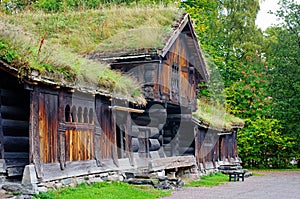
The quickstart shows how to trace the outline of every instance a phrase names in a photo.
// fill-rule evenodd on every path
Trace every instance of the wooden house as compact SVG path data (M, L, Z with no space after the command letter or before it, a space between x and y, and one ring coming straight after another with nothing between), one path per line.
M195 138L194 147L194 153L198 167L202 170L203 169L217 169L220 165L227 164L241 164L240 159L238 155L237 144L237 135L238 129L243 128L244 124L243 120L225 112L224 108L220 107L220 105L212 105L212 103L206 102L202 99L203 100L198 100L199 107L197 111L193 113L193 117L192 122L195 126L195 130L194 134Z
M147 38L156 35L160 36L150 44L144 41L145 35L145 26L126 29L122 32L122 45L115 48L108 48L107 43L115 43L120 42L120 34L113 34L104 41L100 42L99 47L86 54L83 59L95 66L99 65L99 71L87 65L80 73L83 81L78 81L78 75L68 79L73 73L66 75L56 70L47 69L43 72L29 66L24 67L22 62L11 62L1 57L0 64L0 156L2 163L1 172L8 176L22 176L24 169L28 165L33 168L37 178L35 183L91 174L101 173L111 171L129 171L146 172L194 166L194 155L200 164L198 145L202 143L201 127L192 120L192 112L197 111L197 93L199 83L208 81L209 77L192 23L189 14L177 12L166 32L166 26L158 27L147 27ZM110 72L119 78L130 76L136 78L126 80L129 86L140 85L142 95L124 94L122 87L115 86L116 82L109 82L103 71L103 66L111 68ZM222 151L218 155L225 156L236 156L236 150L235 137L221 140L221 148L226 148L226 144L232 144L235 148ZM88 71L92 71L99 79L95 85L87 76ZM138 38L143 40L137 40L139 47L133 47L130 38ZM43 44L41 41L39 53ZM214 159L209 155L208 159Z

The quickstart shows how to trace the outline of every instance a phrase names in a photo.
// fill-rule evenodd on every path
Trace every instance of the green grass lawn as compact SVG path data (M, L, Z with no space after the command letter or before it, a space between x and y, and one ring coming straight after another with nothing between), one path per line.
M36 199L69 199L73 198L88 199L133 199L131 198L140 199L151 199L158 198L170 195L172 191L158 190L145 186L136 186L130 185L126 183L120 182L111 182L113 183L105 182L100 183L95 183L90 185L84 184L86 183L81 184L75 188L64 188L60 190L53 191L49 191L45 193L41 193L35 196Z
M267 173L272 172L294 172L296 171L300 172L300 169L298 168L288 168L286 169L247 169L254 174L252 175L255 176L263 176Z
M184 186L196 187L203 186L211 187L214 186L217 186L226 182L228 182L228 175L223 174L219 172L220 173L212 174L211 174L207 176L202 176L200 180L190 182Z
M136 186L121 182L103 182L99 183L96 183L89 185L85 183L81 184L74 188L63 188L59 190L53 190L35 195L35 199L68 199L72 198L89 199L133 199L153 199L168 196L171 194L172 190L158 190L151 187L145 186ZM206 176L202 176L200 180L192 181L184 185L187 186L193 187L204 186L209 186L207 187L216 186L228 182L228 175L220 173L212 174Z

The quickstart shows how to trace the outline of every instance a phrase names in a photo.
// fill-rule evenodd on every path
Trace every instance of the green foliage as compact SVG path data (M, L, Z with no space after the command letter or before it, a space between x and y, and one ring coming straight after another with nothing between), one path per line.
M285 168L289 165L290 159L295 153L294 149L295 141L294 139L284 136L280 132L281 127L278 120L272 119L264 119L259 117L255 120L250 120L249 118L246 122L247 127L241 130L238 135L239 143L241 147L239 147L239 153L243 161L244 166L248 167L263 168Z
M7 62L8 63L12 63L13 61L18 59L18 55L16 51L10 48L4 41L5 40L0 39L0 59L1 59Z
M201 176L201 179L199 180L193 181L187 184L184 185L187 187L195 187L204 186L208 187L217 186L226 182L228 182L228 175L223 174L219 172L220 173L212 174L211 174L207 176Z
M273 108L273 117L280 120L283 127L282 131L284 136L292 137L297 139L298 144L295 144L295 148L298 152L298 159L300 152L300 122L299 124L300 116L300 67L300 26L299 21L300 5L292 0L282 0L280 3L281 8L275 13L283 22L280 27L273 27L266 29L265 36L264 46L266 54L265 55L271 69L271 73L273 80L270 87L270 91L274 99Z
M212 79L207 85L202 85L200 93L205 97L221 104L225 101L227 111L247 121L244 128L238 132L239 138L238 143L239 153L246 166L263 167L286 167L291 157L297 157L295 137L295 132L299 132L299 107L299 76L299 37L299 5L297 6L289 0L282 0L282 8L277 15L285 18L285 23L289 24L285 34L281 33L277 28L270 30L265 39L262 33L255 25L255 21L259 8L259 1L240 1L223 0L219 1L184 1L180 5L189 12L194 20L197 33L202 47L210 57L208 64L211 75ZM225 94L222 98L223 93L225 89ZM221 77L218 77L218 71Z
M108 198L115 199L129 199L133 198L146 199L158 198L170 195L170 191L155 190L155 189L149 187L137 186L130 185L126 183L118 182L111 182L113 183L105 182L95 183L90 185L84 184L86 183L81 184L74 188L64 188L60 190L54 191L50 191L46 193L41 193L35 196L36 199L67 199L71 198L92 199L99 199L103 198L104 199Z
M114 4L117 5L123 4L128 5L149 5L147 4L156 5L163 4L168 5L174 2L171 0L4 0L0 2L0 9L7 11L5 12L13 13L28 9L41 10L47 12L63 12L69 10L76 10L93 9L97 9L105 6Z

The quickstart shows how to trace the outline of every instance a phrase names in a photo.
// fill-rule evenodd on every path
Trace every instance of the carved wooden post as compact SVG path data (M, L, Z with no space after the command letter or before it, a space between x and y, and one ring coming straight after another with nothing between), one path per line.
M65 151L66 143L65 145L66 140L65 135L66 128L65 127L65 110L64 95L62 91L60 91L59 94L59 101L58 120L59 124L58 129L58 140L59 160L61 169L64 170L66 165L66 158ZM68 115L67 117L69 117Z
M43 176L43 170L41 165L40 152L39 130L38 119L39 121L39 94L37 90L33 89L34 90L30 92L30 109L29 128L29 137L30 141L29 156L29 161L30 163L34 163L37 175L37 177L41 179Z

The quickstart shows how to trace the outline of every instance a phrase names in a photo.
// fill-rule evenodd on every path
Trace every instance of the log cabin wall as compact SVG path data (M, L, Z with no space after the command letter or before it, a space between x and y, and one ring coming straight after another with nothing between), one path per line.
M198 126L198 131L195 137L195 145L196 147L195 152L196 160L198 164L201 163L205 166L206 162L215 162L220 160L220 153L219 138L218 131Z
M235 128L232 132L225 135L221 135L219 139L219 146L220 160L224 161L227 159L229 162L231 158L235 158L238 157L237 144L237 131Z
M23 84L20 84L16 78L6 72L0 71L0 151L1 159L5 159L7 167L7 172L8 176L17 176L22 174L25 165L29 164L29 135L28 131L29 125L29 91L25 90Z
M159 78L160 88L161 98L166 100L174 104L180 105L185 107L189 107L192 111L196 109L197 89L196 89L200 79L197 75L199 75L191 62L190 58L192 57L187 46L187 39L189 31L185 28L184 30L174 42L172 46L164 58L161 67L161 72Z
M187 44L192 39L186 39L190 37L190 30L186 24L186 26L181 34L173 41L172 45L167 53L164 57L160 57L153 55L148 55L148 57L140 58L127 58L125 57L119 60L116 58L115 62L111 63L111 69L118 70L127 73L134 77L143 87L143 94L147 100L178 105L194 110L196 109L197 91L197 86L201 79L200 74L196 70L192 59L192 55Z

